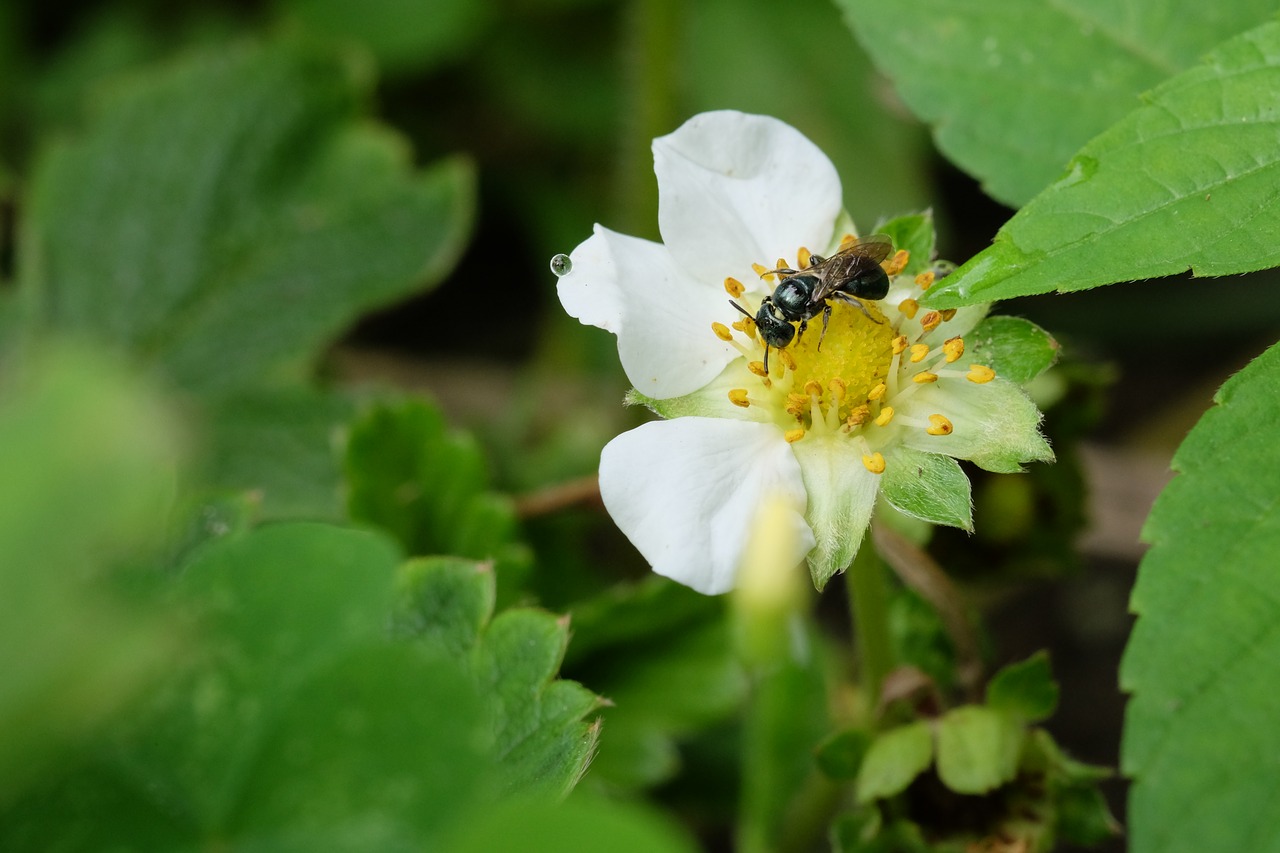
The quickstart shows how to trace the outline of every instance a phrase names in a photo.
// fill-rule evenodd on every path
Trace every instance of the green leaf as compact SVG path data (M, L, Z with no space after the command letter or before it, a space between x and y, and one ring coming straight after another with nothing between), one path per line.
M1025 734L1022 723L1011 715L995 709L974 705L968 705L954 709L943 716L937 723L937 764L939 777L948 788L960 794L983 794L1012 780L1016 774Z
M408 400L398 403L375 403L352 425L345 458L349 513L353 519L386 528L414 555L441 554L495 560L500 583L515 584L530 565L529 552L517 541L518 529L513 505L507 497L488 492L484 458L470 435L448 431L440 412L423 401Z
M167 614L144 610L114 587L120 560L143 560L158 548L159 518L168 510L182 445L174 418L150 391L96 352L64 350L28 356L20 371L7 371L0 407L0 579L0 801L0 806L47 770L162 672L179 650L179 641Z
M485 853L512 848L514 843L522 853L595 853L604 849L614 853L692 853L700 848L677 824L637 804L581 795L576 795L565 802L556 804L529 798L511 799L462 821L462 827L443 848L456 853Z
M447 61L466 57L489 22L493 12L492 4L478 0L432 0L429 4L419 0L375 0L356 5L339 0L286 0L282 5L286 14L314 34L332 38L356 41L370 50L382 68L390 73L425 72Z
M352 651L302 686L279 711L243 781L239 808L227 833L246 848L258 844L268 849L362 851L432 849L432 839L454 821L460 811L482 797L489 774L481 700L460 662L430 657L423 649L378 643Z
M452 160L420 173L412 169L410 152L400 138L360 120L360 105L371 84L328 55L279 43L270 49L240 47L176 64L118 84L105 109L80 140L45 150L31 186L20 279L31 322L104 339L126 350L137 360L158 367L186 391L199 393L257 385L297 374L361 314L435 282L453 265L469 228L473 192L469 167Z
M834 733L820 744L815 755L819 767L828 776L834 779L856 779L862 763L872 742L870 734L864 729L851 728Z
M934 756L934 735L928 722L915 722L895 728L878 736L873 742L864 759L858 775L856 788L858 801L864 803L897 795L903 791L932 764Z
M1037 325L1022 318L1003 315L988 316L971 332L965 336L968 353L972 362L990 367L1000 376L1019 385L1026 385L1055 363L1059 354L1059 344L1055 339Z
M568 640L568 620L531 608L510 609L491 619L496 589L492 568L450 557L413 560L400 570L399 602L393 623L393 633L429 649L444 650L467 662L467 671L485 699L495 758L503 770L503 790L514 791L543 788L560 795L572 788L593 757L600 726L582 719L602 706L600 698L577 683L556 679Z
M923 452L904 447L894 449L891 462L886 467L881 484L884 498L898 510L909 516L933 523L956 527L969 531L973 530L970 482L956 460L951 457Z
M1048 718L1056 708L1059 695L1058 685L1053 681L1047 652L1040 651L1024 661L1004 667L987 683L986 704L992 709L1009 713L1027 722L1035 722Z
M935 255L935 229L931 210L927 210L921 213L896 217L877 226L874 230L887 235L892 238L895 250L908 250L910 257L901 274L913 276L930 268Z
M1273 237L1280 229L1280 208L1273 203L1274 189L1280 178L1280 149L1275 142L1280 113L1280 22L1274 20L1220 46L1200 65L1173 78L1144 97L1145 103L1079 151L1061 178L1034 199L999 231L994 244L928 291L927 303L943 308L1053 291L1069 292L1120 281L1169 275L1190 270L1199 277L1240 273L1280 265L1280 246Z
M1139 616L1121 666L1121 686L1133 695L1127 710L1122 752L1123 772L1135 780L1129 806L1130 834L1134 851L1280 850L1280 830L1269 814L1275 755L1280 754L1280 696L1273 686L1280 681L1280 600L1273 591L1280 587L1280 515L1275 508L1280 489L1280 446L1268 435L1267 426L1276 422L1280 387L1280 346L1274 346L1220 388L1215 402L1177 451L1172 466L1179 472L1156 502L1143 533L1152 546L1140 566L1130 608ZM1228 779L1253 780L1253 784L1223 784Z
M1074 0L1070 3L1022 2L1014 15L1002 0L969 0L941 5L931 0L907 0L889 5L866 0L839 0L850 25L878 66L889 74L910 109L933 126L937 145L950 159L980 179L990 195L1017 208L1061 173L1062 166L1082 144L1130 112L1139 94L1194 63L1216 43L1271 17L1275 7L1267 0L1245 0L1225 5L1179 0L1131 0L1120 10L1105 0Z

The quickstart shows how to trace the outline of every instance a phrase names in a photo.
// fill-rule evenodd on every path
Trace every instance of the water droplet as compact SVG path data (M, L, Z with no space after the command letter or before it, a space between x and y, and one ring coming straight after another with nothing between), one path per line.
M550 264L551 271L558 277L562 277L572 271L572 262L569 256L562 254L557 254L551 259Z

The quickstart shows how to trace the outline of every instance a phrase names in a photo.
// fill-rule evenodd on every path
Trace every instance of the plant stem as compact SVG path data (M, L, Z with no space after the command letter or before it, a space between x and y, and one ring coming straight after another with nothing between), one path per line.
M867 720L874 720L883 681L893 665L890 635L887 616L888 594L883 564L868 535L847 571L846 588L849 599L862 686L866 701Z

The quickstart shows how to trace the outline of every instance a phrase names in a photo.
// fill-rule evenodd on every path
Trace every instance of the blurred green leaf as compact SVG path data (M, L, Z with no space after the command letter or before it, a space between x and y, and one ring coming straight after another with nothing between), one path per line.
M876 737L864 757L858 775L856 790L858 800L864 803L893 796L903 791L932 764L934 755L934 737L929 722L916 722L894 728Z
M978 705L966 705L949 711L937 723L937 772L943 783L954 792L962 794L983 794L1012 780L1016 774L1025 734L1023 724L1013 716L1002 711Z
M298 373L360 314L439 280L454 263L469 229L472 201L471 170L455 160L415 173L403 140L360 120L360 102L370 84L326 54L278 43L269 48L239 47L175 64L121 83L82 140L48 148L32 183L19 276L32 322L107 340L162 370L185 390L200 393L262 384Z
M401 569L394 633L418 641L423 647L444 649L467 660L467 670L483 697L494 739L493 752L503 771L502 790L517 791L541 788L556 794L568 793L585 770L594 753L600 726L583 718L601 707L601 699L575 682L556 679L568 640L568 620L529 608L510 609L492 618L496 582L491 568L451 557L414 560Z
M518 540L518 525L510 499L487 490L488 478L481 449L470 435L448 430L438 409L422 401L407 400L396 403L378 403L369 407L350 428L344 465L347 483L347 507L352 519L386 528L413 555L448 555L494 560L499 582L510 598L530 566L529 550Z
M449 839L447 849L455 853L484 853L516 847L523 853L595 853L604 849L614 853L692 853L700 848L677 825L634 803L619 802L579 794L562 803L553 804L537 799L513 799L474 815L463 821L464 828Z
M1116 282L1192 271L1197 276L1229 275L1280 265L1280 246L1273 237L1280 229L1280 208L1272 202L1280 173L1280 146L1276 145L1275 126L1280 117L1280 23L1273 20L1221 45L1202 63L1166 82L1144 97L1144 103L1080 150L1062 177L1038 195L999 231L994 244L930 289L925 302L941 308L1053 291L1068 292Z
M139 559L159 545L157 519L169 509L181 444L175 420L149 391L96 353L68 349L34 355L4 376L0 392L0 588L0 806L142 688L175 653L175 634L163 613L142 612L111 588L111 570L118 561Z
M1264 427L1276 422L1280 397L1280 346L1273 346L1220 388L1211 407L1173 457L1173 468L1179 472L1157 500L1143 533L1152 546L1141 564L1130 607L1139 616L1121 666L1121 687L1131 694L1122 745L1123 771L1135 781L1129 800L1130 837L1133 851L1280 850L1280 830L1270 816L1275 755L1280 754L1280 731L1274 723L1280 713L1280 643L1277 639L1280 605L1274 590L1280 587L1280 515L1275 510L1280 487L1280 448ZM1241 784L1225 784L1223 780L1248 780Z
M852 728L837 732L830 736L819 745L815 756L819 767L832 779L856 779L864 759L872 741L870 734L864 729Z
M1196 62L1218 42L1265 20L1275 12L1269 0L1244 0L1229 4L1207 4L1186 0L1131 0L1120 9L1105 0L1073 0L1067 3L1023 2L1015 12L1002 0L973 0L941 6L928 0L884 4L867 0L839 0L851 27L876 64L890 75L910 109L933 126L939 149L964 169L977 177L993 197L1016 208L1055 178L1078 148L1136 107L1139 94Z
M987 686L986 703L992 709L1009 713L1026 722L1037 722L1050 716L1056 708L1059 694L1058 685L1052 679L1048 654L1042 650L1024 661L1006 666L994 675Z
M496 11L488 0L375 0L354 4L340 0L279 0L282 12L310 32L320 36L357 42L368 49L387 74L422 73L448 61L466 58Z
M1037 325L1019 317L997 315L985 318L966 338L967 348L973 362L991 367L1000 376L1019 385L1024 385L1037 377L1056 362L1059 354L1059 344L1055 339Z

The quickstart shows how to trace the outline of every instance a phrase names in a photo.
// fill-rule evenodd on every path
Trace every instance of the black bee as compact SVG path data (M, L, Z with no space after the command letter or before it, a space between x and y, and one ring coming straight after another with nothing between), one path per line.
M783 277L772 294L763 300L754 320L766 345L764 367L767 372L769 347L783 348L806 331L808 322L821 311L823 318L823 330L818 345L820 350L832 310L831 299L837 299L857 307L872 320L862 300L882 300L888 293L890 281L881 264L893 250L892 240L887 235L870 235L826 258L813 254L803 272L783 267L761 275L777 274ZM751 314L731 300L733 306L749 318Z

